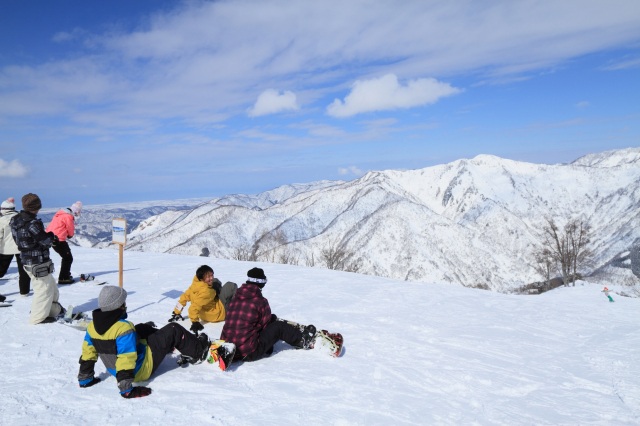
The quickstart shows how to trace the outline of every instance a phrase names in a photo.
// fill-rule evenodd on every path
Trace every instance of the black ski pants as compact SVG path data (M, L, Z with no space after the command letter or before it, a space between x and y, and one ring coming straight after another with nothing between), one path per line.
M61 256L61 263L58 280L59 280L72 278L71 273L71 266L73 262L73 257L69 245L66 241L60 241L53 245L53 249Z
M273 347L278 341L282 340L292 346L299 348L302 337L301 331L296 327L286 322L277 320L269 323L261 333L260 332L258 346L255 351L248 355L242 360L247 361L253 361L258 360L273 353Z
M175 347L182 354L194 358L198 358L204 350L201 343L196 336L187 330L180 324L174 322L166 325L154 333L147 337L147 343L151 351L153 361L152 374L155 372L167 354L172 353Z
M30 278L24 269L22 264L20 254L15 254L19 276L19 290L21 295L25 295L29 294L30 290ZM0 278L5 275L9 267L11 262L14 255L0 254Z

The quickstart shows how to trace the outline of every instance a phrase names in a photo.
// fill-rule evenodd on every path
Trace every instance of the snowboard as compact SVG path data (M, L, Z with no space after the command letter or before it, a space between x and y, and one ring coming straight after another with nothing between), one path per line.
M339 357L341 355L343 346L343 336L339 333L331 333L324 329L316 332L316 338L313 349L317 349L324 352L328 352L331 356L335 357Z
M225 371L233 361L234 356L236 351L236 346L232 343L219 339L212 342L210 348L210 353L206 361L211 364L217 362L221 370Z
M321 352L327 353L334 357L339 357L342 351L344 341L343 336L339 333L331 333L328 331L323 329L317 331L314 341L309 349L317 350ZM300 331L304 331L305 326L295 322L280 318L278 318L278 321L283 321L298 328Z
M89 324L92 320L87 314L83 312L73 313L73 307L71 304L67 309L63 317L59 318L57 322L62 324L85 332Z
M223 371L225 371L231 363L235 354L235 344L218 339L212 342L211 343L207 360L208 364L218 363L219 368ZM182 367L186 367L193 359L186 355L181 355L177 360L177 364Z
M102 281L96 280L96 276L89 274L81 274L79 278L78 277L79 282L83 283L87 282L91 282L95 285L100 286L108 283L106 282L108 281Z
M12 303L2 302L0 302L0 307L11 307L12 305Z

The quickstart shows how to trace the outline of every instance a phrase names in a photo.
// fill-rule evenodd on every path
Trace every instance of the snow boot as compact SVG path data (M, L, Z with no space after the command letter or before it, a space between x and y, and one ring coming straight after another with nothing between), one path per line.
M302 332L302 336L300 341L297 346L303 349L309 349L313 348L313 345L315 341L316 333L316 327L313 325L308 325L304 327Z
M192 364L199 364L206 360L209 354L209 350L211 343L208 337L205 333L202 333L197 336L199 350L197 358L192 358L189 362Z
M209 355L209 350L211 343L205 333L202 333L196 337L197 339L196 350L197 354L195 358L188 355L182 354L179 357L176 362L179 366L184 367L188 364L192 364L193 365L202 363Z

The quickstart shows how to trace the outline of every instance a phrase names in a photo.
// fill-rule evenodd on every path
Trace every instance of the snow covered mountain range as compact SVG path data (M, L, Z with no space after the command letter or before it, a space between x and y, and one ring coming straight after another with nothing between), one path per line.
M283 186L257 195L232 195L210 200L186 200L133 206L88 206L79 224L78 245L103 247L110 238L111 217L125 217L129 221L128 250L198 255L204 252L215 258L264 261L326 267L328 262L342 262L339 269L409 281L446 282L504 291L542 279L533 268L532 251L542 244L541 232L545 217L552 217L559 225L572 218L585 218L593 228L592 247L596 255L593 271L623 253L640 237L640 148L630 148L584 156L569 164L548 165L519 162L486 155L416 170L371 172L353 181L328 181Z

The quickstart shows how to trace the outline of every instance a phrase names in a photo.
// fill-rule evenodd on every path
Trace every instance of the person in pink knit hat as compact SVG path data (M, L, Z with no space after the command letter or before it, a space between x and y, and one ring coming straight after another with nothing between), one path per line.
M73 237L75 233L75 221L80 215L82 208L82 202L77 201L68 208L62 209L57 212L46 229L47 232L53 232L59 240L54 243L53 248L61 257L61 265L58 280L58 284L70 284L74 282L71 272L71 266L73 262L73 257L67 239Z

